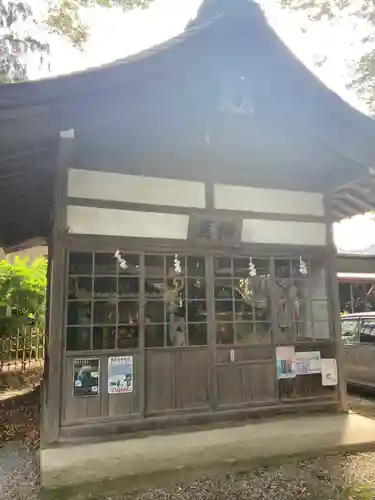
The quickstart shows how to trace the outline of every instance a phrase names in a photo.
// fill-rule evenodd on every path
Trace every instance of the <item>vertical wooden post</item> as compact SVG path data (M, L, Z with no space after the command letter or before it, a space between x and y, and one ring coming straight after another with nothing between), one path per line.
M338 374L338 386L340 405L342 411L348 411L347 390L347 381L345 367L344 349L343 344L341 330L341 317L338 280L336 266L337 250L334 242L333 225L334 220L332 214L330 202L330 198L326 196L325 200L326 231L327 239L326 243L327 253L326 261L327 285L330 319L333 328L335 339L335 346Z
M64 344L64 319L66 251L63 236L67 228L66 219L67 176L73 153L74 130L60 132L60 140L54 189L52 234L49 249L50 253L49 260L50 267L49 272L50 281L49 286L48 313L48 339L46 339L47 367L47 381L46 385L43 418L43 437L46 445L58 442L60 425L62 380L62 364Z

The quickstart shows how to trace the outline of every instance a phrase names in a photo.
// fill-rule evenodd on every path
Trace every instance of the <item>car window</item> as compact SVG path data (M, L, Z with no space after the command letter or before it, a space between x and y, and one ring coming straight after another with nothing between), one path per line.
M349 319L345 320L345 319L341 321L342 335L345 344L350 344L356 341L357 335L357 328L358 320L351 320Z
M375 345L375 319L367 320L366 319L361 321L360 330L360 342L362 343L366 343Z

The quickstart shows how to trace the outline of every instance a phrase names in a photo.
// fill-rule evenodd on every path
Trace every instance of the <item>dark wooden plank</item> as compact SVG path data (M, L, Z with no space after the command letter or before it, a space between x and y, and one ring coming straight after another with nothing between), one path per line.
M272 400L277 401L277 393L275 384L274 367L273 361L261 364L238 364L222 365L218 367L218 388L219 408L230 406L242 406L245 404L259 404L259 406Z
M63 336L64 322L64 299L66 287L65 273L66 267L66 251L62 237L66 228L66 206L67 184L67 172L72 159L73 149L74 131L68 131L60 133L60 144L58 158L57 172L55 182L52 242L50 250L52 255L50 297L50 308L48 348L48 390L46 396L46 400L44 416L45 436L46 443L53 443L58 442L59 438L62 380L62 356L64 345Z
M166 351L162 349L158 350L146 351L146 408L147 414L160 410L168 410L174 408L173 397L173 380L174 376L173 369L174 355L173 351Z
M206 347L198 350L188 350L182 349L175 351L174 356L174 408L186 410L191 409L196 409L202 407L210 408L210 356L208 348Z

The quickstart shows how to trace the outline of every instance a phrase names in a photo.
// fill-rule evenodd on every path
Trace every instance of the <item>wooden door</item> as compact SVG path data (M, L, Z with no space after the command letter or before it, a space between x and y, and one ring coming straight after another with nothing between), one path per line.
M190 413L208 411L212 408L210 347L209 330L209 318L207 312L208 299L207 294L206 257L201 254L145 254L145 366L146 416L181 413Z
M214 359L213 370L214 388L214 406L216 410L221 410L252 405L257 406L275 402L277 398L277 386L272 333L271 306L268 282L270 259L256 259L257 277L250 277L250 259L245 257L219 256L209 256L207 265L213 278L209 295L212 314L212 336Z

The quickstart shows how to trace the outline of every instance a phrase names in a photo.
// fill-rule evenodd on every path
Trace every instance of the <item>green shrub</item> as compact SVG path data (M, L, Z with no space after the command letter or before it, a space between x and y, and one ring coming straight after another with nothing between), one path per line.
M16 328L24 326L32 314L34 325L43 328L44 324L45 302L47 279L47 261L45 257L41 257L29 264L28 259L16 258L13 265L5 260L0 262L0 305L3 309L8 307L12 310L12 314L9 318L3 314L0 318L0 337L14 332Z

